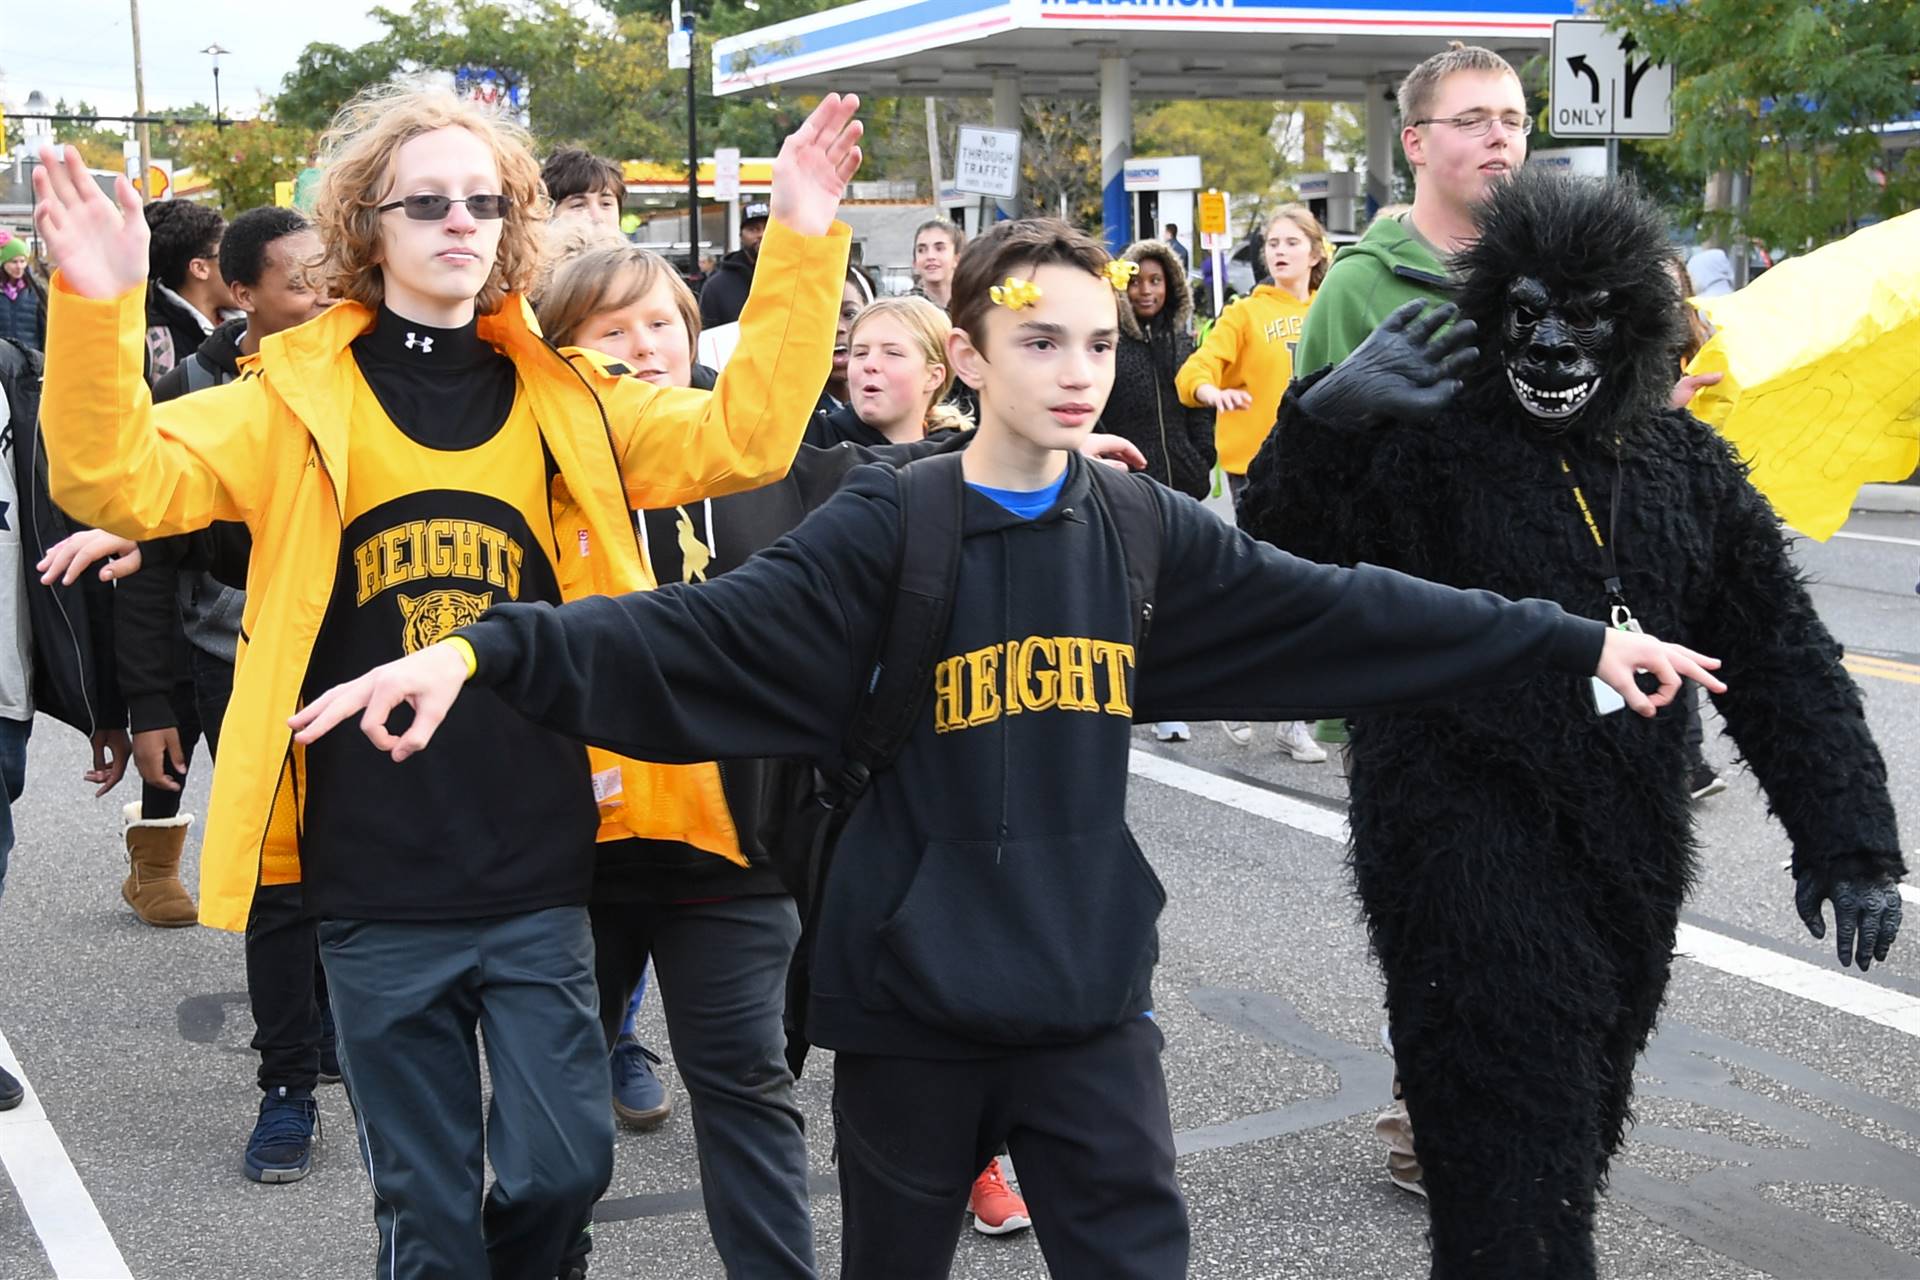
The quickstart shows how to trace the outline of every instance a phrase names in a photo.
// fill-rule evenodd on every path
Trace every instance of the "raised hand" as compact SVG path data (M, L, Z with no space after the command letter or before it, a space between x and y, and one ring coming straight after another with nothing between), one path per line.
M1595 676L1619 692L1630 709L1645 717L1654 716L1658 708L1671 702L1687 678L1693 680L1714 693L1724 693L1727 687L1711 673L1721 665L1719 660L1641 633L1608 628ZM1640 689L1635 678L1638 672L1653 674L1659 682L1658 692L1650 695Z
M1300 403L1313 416L1329 421L1370 426L1388 421L1424 419L1444 409L1461 390L1460 378L1479 357L1472 344L1477 330L1471 321L1460 320L1441 332L1459 314L1453 303L1442 304L1422 313L1428 302L1416 299L1399 307L1338 366L1309 389Z
M1825 937L1824 903L1832 901L1839 962L1842 968L1855 964L1864 973L1873 961L1885 961L1898 932L1903 910L1898 883L1890 876L1832 874L1825 870L1808 869L1796 873L1796 907L1810 933L1817 939Z
M451 643L441 642L374 669L357 679L331 688L288 719L301 745L311 744L351 715L362 712L360 728L377 749L399 762L426 748L469 677L465 660ZM396 736L386 727L390 715L403 701L413 709L413 722L403 735Z
M824 235L831 227L847 184L862 162L862 152L858 145L864 126L854 117L860 102L856 95L827 94L798 130L786 138L774 163L770 205L771 217L793 230L806 235Z
M82 296L102 300L116 297L144 283L147 277L149 232L138 196L124 176L115 178L115 200L105 197L76 148L48 146L41 149L41 163L31 175L36 195L35 225L68 288Z

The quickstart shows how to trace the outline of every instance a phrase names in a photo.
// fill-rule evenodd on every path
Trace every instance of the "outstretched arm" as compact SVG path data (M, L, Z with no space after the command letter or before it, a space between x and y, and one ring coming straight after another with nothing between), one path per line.
M1696 619L1697 635L1725 657L1731 689L1715 699L1731 734L1792 842L1797 909L1814 937L1825 937L1824 904L1833 903L1839 963L1865 969L1888 954L1902 916L1897 881L1905 875L1884 762L1866 721L1860 689L1841 664L1843 652L1822 622L1791 559L1779 521L1765 499L1751 486L1723 440L1710 441L1722 474L1718 486L1711 578Z
M603 387L630 504L635 509L654 509L757 487L784 476L800 443L812 408L831 371L832 350L850 243L850 231L834 219L844 188L861 161L857 97L829 94L783 145L774 165L771 215L747 303L740 316L741 340L711 393L680 389L661 390L627 377Z
M1140 660L1139 718L1284 720L1445 701L1548 671L1601 678L1643 716L1670 701L1684 677L1721 690L1711 671L1719 663L1689 650L1566 614L1557 604L1538 600L1513 602L1490 592L1459 590L1370 565L1347 569L1303 561L1224 526L1195 502L1160 491L1165 510L1165 537L1153 633ZM1640 669L1658 676L1659 692L1643 694L1632 677Z
M837 750L893 584L897 524L892 473L859 477L794 532L738 568L708 583L576 601L562 606L503 605L448 640L324 693L290 721L305 744L354 715L371 741L399 761L424 748L470 675L534 722L627 757L671 763L765 756L817 757ZM387 716L403 701L414 707L413 725L401 736L386 730Z

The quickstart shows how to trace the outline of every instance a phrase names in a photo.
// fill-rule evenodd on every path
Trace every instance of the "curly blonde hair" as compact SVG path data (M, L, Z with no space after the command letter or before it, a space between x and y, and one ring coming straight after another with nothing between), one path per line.
M924 422L927 434L943 431L971 429L975 424L965 412L946 401L955 381L955 370L947 350L947 338L953 328L945 312L925 298L914 296L898 296L880 299L863 308L854 319L849 329L848 346L852 347L855 336L864 324L875 319L892 318L902 325L914 340L927 364L941 366L944 376L932 395Z
M377 209L390 185L397 148L417 137L449 126L467 129L490 147L509 203L491 274L475 300L479 314L493 314L509 295L527 292L538 270L548 203L527 133L518 124L446 90L393 83L366 89L339 110L320 141L319 158L323 172L312 215L324 248L315 272L316 282L331 295L377 309L384 297L384 278L377 262L381 215Z

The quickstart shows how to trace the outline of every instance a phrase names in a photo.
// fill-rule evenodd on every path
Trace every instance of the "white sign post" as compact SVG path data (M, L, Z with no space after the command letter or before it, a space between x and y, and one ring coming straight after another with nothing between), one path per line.
M1609 30L1603 21L1588 19L1566 19L1554 21L1551 62L1550 131L1561 138L1648 138L1669 136L1673 129L1671 105L1673 70L1640 52L1632 36Z
M738 148L718 148L715 153L714 199L723 202L736 201L739 195L741 154Z
M1020 131L961 126L955 160L953 188L959 191L1007 199L1015 197L1020 169Z

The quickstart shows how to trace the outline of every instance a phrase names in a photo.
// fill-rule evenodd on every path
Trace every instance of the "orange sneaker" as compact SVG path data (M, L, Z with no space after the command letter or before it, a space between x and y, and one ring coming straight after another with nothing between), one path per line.
M1004 1235L1029 1228L1031 1224L1028 1208L1023 1198L1008 1187L999 1160L996 1156L973 1183L969 1201L975 1230L986 1235Z

